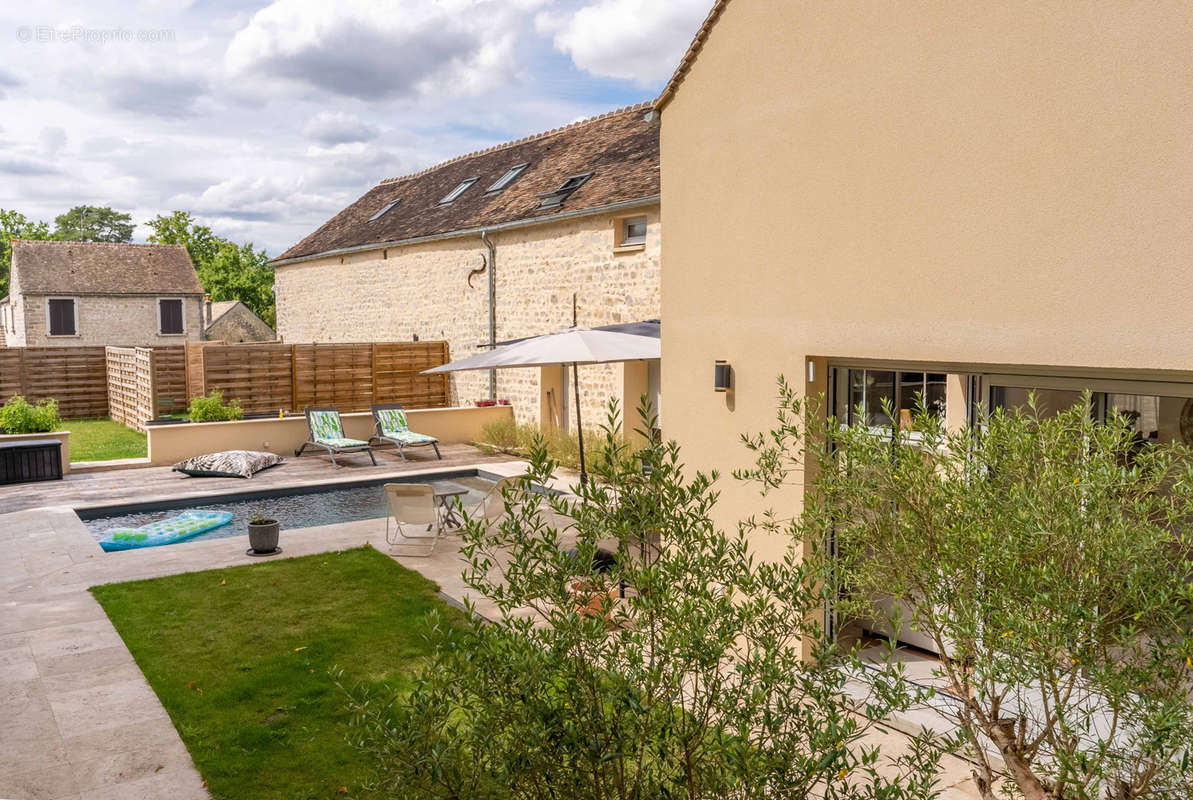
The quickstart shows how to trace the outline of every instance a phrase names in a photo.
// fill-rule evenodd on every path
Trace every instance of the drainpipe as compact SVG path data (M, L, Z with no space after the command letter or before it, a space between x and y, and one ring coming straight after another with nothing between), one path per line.
M490 350L496 345L496 245L487 237L487 231L482 230L480 235L482 241L488 249L488 314L489 342ZM496 387L496 370L492 368L489 372L489 398L495 400L497 396Z

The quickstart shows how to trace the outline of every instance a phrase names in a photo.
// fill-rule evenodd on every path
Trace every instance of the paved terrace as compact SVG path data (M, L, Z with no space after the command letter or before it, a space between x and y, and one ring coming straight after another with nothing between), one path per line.
M159 467L89 475L51 484L4 488L0 493L0 544L5 554L0 564L0 797L25 800L204 799L210 797L169 717L88 588L97 585L249 563L243 536L207 540L105 555L71 509L75 507L260 488L272 488L478 466L496 474L520 474L524 463L485 457L471 447L448 447L443 462L421 459L403 464L390 456L382 456L384 467L361 466L358 457L336 471L322 458L295 460L251 479L188 479ZM385 553L383 520L368 520L282 532L283 558L373 544ZM465 597L457 539L447 538L429 559L389 554L436 583L450 600ZM951 759L942 778L948 800L976 797L964 762ZM893 732L875 737L894 747L899 747L901 735ZM488 616L494 611L482 603L478 610Z

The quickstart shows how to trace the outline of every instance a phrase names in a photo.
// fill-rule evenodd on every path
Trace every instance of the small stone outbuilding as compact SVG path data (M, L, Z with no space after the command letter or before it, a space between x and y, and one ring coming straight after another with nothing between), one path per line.
M203 338L203 291L192 261L183 245L12 240L9 296L0 302L0 324L4 329L4 346L12 347L102 345L129 346L169 346Z
M259 316L238 299L233 301L207 301L205 305L205 338L210 341L221 341L229 343L258 342L268 342L277 340L276 332Z

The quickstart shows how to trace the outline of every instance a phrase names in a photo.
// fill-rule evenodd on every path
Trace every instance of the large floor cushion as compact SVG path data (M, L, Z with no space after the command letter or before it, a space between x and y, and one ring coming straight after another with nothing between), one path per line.
M174 465L173 470L195 477L238 477L249 478L257 472L283 462L283 458L275 453L241 450L233 450L191 457Z

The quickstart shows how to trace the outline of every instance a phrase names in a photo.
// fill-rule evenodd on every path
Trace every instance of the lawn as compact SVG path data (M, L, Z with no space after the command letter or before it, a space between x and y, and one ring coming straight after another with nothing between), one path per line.
M147 457L147 436L119 423L106 418L98 419L76 419L68 420L63 423L63 428L70 431L70 449L71 461L91 461Z
M99 587L92 589L171 717L215 799L339 798L356 795L369 776L368 764L349 743L345 698L333 682L331 671L342 667L345 681L408 687L411 673L431 652L425 615L435 608L454 621L461 615L437 597L435 585L368 546L352 550Z

